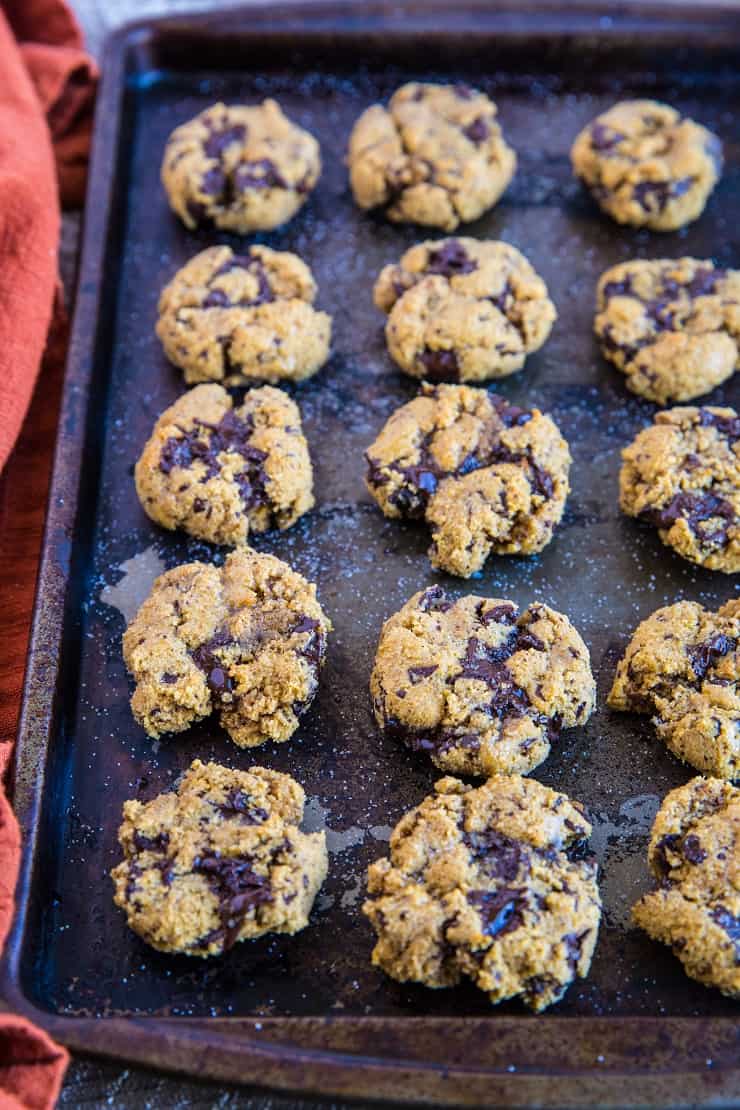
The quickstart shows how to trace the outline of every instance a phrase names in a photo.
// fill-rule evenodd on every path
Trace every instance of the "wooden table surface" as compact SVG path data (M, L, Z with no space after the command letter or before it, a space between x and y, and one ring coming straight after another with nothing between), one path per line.
M0 481L0 605L5 615L5 635L0 641L0 743L14 738L24 665L61 385L61 372L44 375L38 385L21 437ZM100 1060L76 1057L70 1067L58 1105L73 1108L111 1107L115 1110L184 1110L249 1107L259 1110L305 1110L309 1107L345 1107L347 1103L308 1101L262 1093L246 1088L218 1086ZM206 7L243 7L244 0L128 0L69 0L85 31L89 49L97 57L107 33L129 19L200 10ZM62 268L68 295L72 293L80 227L79 213L65 215L62 248Z

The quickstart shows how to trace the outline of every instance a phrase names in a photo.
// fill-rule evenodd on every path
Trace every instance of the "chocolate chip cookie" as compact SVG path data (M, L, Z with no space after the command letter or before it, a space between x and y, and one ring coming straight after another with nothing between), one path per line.
M727 573L740 573L740 418L732 408L686 406L657 413L651 426L642 430L622 453L623 463L620 475L620 506L624 512L656 527L663 542L692 563Z
M388 314L386 337L391 357L405 373L431 381L479 382L487 379L504 377L522 368L527 355L540 348L549 335L557 314L544 282L525 258L514 246L501 242L460 238L423 242L407 251L398 264L383 268L374 288L375 305Z
M629 390L659 404L690 400L706 393L730 377L740 363L740 271L716 268L712 262L685 258L674 260L633 260L608 269L598 282L595 328L604 356L625 374Z
M244 547L229 555L221 567L196 562L180 565L157 578L151 592L123 636L124 661L136 684L131 703L133 715L151 737L183 730L218 710L221 725L239 747L254 747L271 740L279 743L290 738L315 695L331 626L316 597L316 587L279 559Z
M236 255L228 246L212 247L193 257L161 292L156 332L169 359L184 372L186 384L216 381L232 386L261 382L300 381L312 376L328 360L331 335L331 316L312 307L317 291L311 271L296 255L255 245Z
M203 957L222 954L238 942L271 933L293 934L306 927L312 904L328 872L325 832L303 833L298 828L303 816L305 794L300 785L288 775L256 766L244 772L195 760L171 793L164 793L145 804L135 800L125 802L119 836L125 859L111 873L115 888L115 904L125 911L129 927L158 951Z
M303 205L318 181L321 170L319 145L311 134L287 118L276 101L268 99L256 106L215 104L173 131L166 145L161 172L162 181L172 209L189 229L207 222L223 230L241 233L274 229L292 218Z
M471 596L453 600L438 585L417 593L383 625L371 679L371 692L376 722L386 734L398 738L413 750L427 753L439 769L458 774L486 776L496 773L529 773L547 757L561 730L585 724L594 708L595 690L588 650L568 618L544 605L532 604L522 612L512 601Z
M589 189L602 210L619 223L661 231L675 230L695 220L701 213L721 174L723 161L721 141L703 126L681 116L673 107L651 100L630 100L618 103L600 115L578 134L571 151L573 170Z
M312 467L297 405L283 391L267 386L247 392L242 406L234 407L229 393L218 384L200 385L180 398L160 416L135 468L136 489L143 508L156 523L171 530L178 528L213 543L235 546L246 543L250 532L263 532L272 527L287 528L314 505Z
M392 222L411 222L452 232L460 223L475 220L496 203L514 175L517 155L505 142L498 122L496 105L482 93L467 86L408 83L394 93L387 108L377 103L364 111L355 124L350 137L348 159L351 187L356 203L363 209L382 209Z
M716 612L705 610L699 603L684 601L659 609L638 626L619 665L607 703L614 709L650 714L659 737L676 756L703 773L730 780L740 778L740 600L730 600Z
M667 795L655 819L648 851L649 866L659 886L656 890L642 897L633 908L633 920L653 938L671 947L689 976L709 986L717 987L727 996L740 999L740 790L718 780L699 777Z
M432 545L429 553L433 566L466 578L481 569L490 554L532 554L547 546L561 518L569 488L568 476L571 459L568 446L552 419L536 409L523 409L481 389L451 385L423 384L420 395L394 412L367 453L367 488L388 518L423 519L432 527Z
M395 980L416 982L435 988L454 986L467 976L494 1004L519 995L531 1010L540 1011L560 1000L575 978L587 976L596 942L601 912L595 862L585 849L591 828L579 804L531 779L495 775L476 790L449 776L436 783L435 792L401 819L390 838L390 859L377 860L368 870L368 899L362 908L378 936L371 961Z

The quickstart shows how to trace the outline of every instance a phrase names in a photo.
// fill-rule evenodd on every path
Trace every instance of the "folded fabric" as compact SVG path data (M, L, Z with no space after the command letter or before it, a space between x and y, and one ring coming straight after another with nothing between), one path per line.
M0 305L0 470L4 465L22 426L45 350L47 374L51 359L63 359L60 330L49 333L54 321L61 322L58 271L60 202L71 207L82 203L97 72L93 63L83 52L80 30L63 0L0 0ZM56 1103L68 1058L66 1052L24 1018L0 1012L0 1109L46 1110ZM0 785L0 949L4 943L12 920L20 847L19 829L8 801ZM0 743L0 784L4 783L11 745Z

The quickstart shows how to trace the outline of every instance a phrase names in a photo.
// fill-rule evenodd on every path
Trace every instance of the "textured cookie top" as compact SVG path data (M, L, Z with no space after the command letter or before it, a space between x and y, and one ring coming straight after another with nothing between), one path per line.
M434 793L401 819L390 838L390 858L376 861L368 870L368 899L363 908L378 936L372 961L395 979L439 987L452 986L467 976L496 1003L519 994L531 1009L539 1011L559 1000L574 978L588 973L601 915L595 864L583 849L592 829L578 804L533 780L495 775L476 790L450 777L437 782Z
M294 254L255 245L236 255L228 246L210 247L193 257L161 292L156 330L168 358L183 370L186 382L224 381L228 386L261 381L301 380L316 372L328 357L332 318L312 308L317 289L309 267Z
M298 830L304 811L304 790L290 776L255 766L245 772L195 760L172 793L163 793L147 803L126 801L119 839L125 858L112 872L116 904L126 912L129 926L157 950L197 956L219 955L238 942L271 932L294 933L305 927L316 894L327 872L325 832L306 834Z
M651 714L659 736L678 757L705 773L728 779L740 778L740 691L740 601L730 600L714 614L695 602L684 601L659 609L638 626L619 665L608 702L614 709Z
M179 566L157 578L150 594L123 636L124 660L137 685L131 703L134 715L150 736L181 731L218 709L222 725L237 745L250 748L269 740L286 741L297 728L299 716L309 707L316 691L330 625L316 597L316 587L279 559L244 548L230 554L221 567L196 562Z
M716 268L711 261L683 258L676 260L634 260L612 267L603 274L598 283L595 329L605 356L627 375L627 386L634 392L660 404L689 400L708 392L732 374L740 360L740 271Z
M386 108L378 104L369 108L358 118L350 137L348 159L351 186L357 204L364 209L383 207L388 218L397 222L412 222L453 231L459 223L474 220L497 201L512 178L516 165L516 155L505 142L496 118L497 107L487 96L467 86L409 83L397 89Z
M389 315L385 332L392 357L406 373L432 381L477 381L505 376L523 367L526 355L540 348L549 335L557 314L544 282L524 256L514 247L502 242L457 238L423 242L409 249L395 265L385 266L373 287L375 304Z
M289 220L303 204L318 180L321 164L318 144L311 134L288 119L274 100L268 99L256 106L229 106L217 103L172 131L165 148L161 176L172 209L190 229L206 221L219 228L243 233L260 229L269 230Z
M136 489L143 507L152 519L168 529L182 528L191 534L217 544L237 545L246 543L249 531L262 532L272 527L287 528L314 505L312 467L297 405L281 390L265 387L248 392L242 405L235 408L227 391L217 384L199 386L180 398L160 416L135 468Z
M491 551L497 554L531 553L544 548L561 518L569 488L568 475L571 460L568 446L552 419L536 409L523 409L485 391L464 386L424 384L419 396L394 412L367 453L367 488L387 517L424 518L432 527L431 559L434 565L465 578L481 568Z
M684 558L710 569L731 573L740 571L740 418L733 409L712 407L681 407L657 413L653 425L643 430L622 453L623 465L620 474L620 504L623 511L657 526L662 540Z
M546 758L561 729L585 724L594 708L595 690L588 650L568 618L542 604L532 604L522 612L512 601L470 595L454 601L437 585L415 594L383 627L371 680L374 711L379 727L403 740L412 750L426 752L440 769L457 773L486 776L495 773L528 773Z
M648 854L649 865L660 888L640 899L633 909L634 920L653 937L671 946L690 976L718 988L731 997L740 997L740 790L718 780L699 777L666 795L653 825Z
M648 227L654 230L673 230L697 218L701 213L722 169L722 150L720 140L704 127L681 115L670 106L651 100L631 100L618 103L598 117L578 134L571 152L574 172L591 190L600 207L620 223Z

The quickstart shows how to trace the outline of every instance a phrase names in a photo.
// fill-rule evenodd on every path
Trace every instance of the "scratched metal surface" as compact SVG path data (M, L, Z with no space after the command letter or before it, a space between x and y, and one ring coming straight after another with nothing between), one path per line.
M652 532L620 517L615 504L620 449L652 417L653 407L628 395L618 374L601 360L591 334L594 283L605 266L629 257L696 255L732 265L739 253L738 68L697 51L682 66L653 43L622 52L595 44L564 61L530 44L499 55L468 42L467 57L428 64L369 46L362 67L305 47L293 56L246 55L234 71L190 61L178 69L140 71L129 87L122 163L127 185L111 254L110 355L100 347L87 442L86 501L73 557L77 593L64 644L65 689L43 817L45 844L23 963L24 988L39 1005L61 1013L470 1015L490 1012L484 997L471 988L437 992L392 983L369 965L372 936L359 911L365 866L384 850L388 827L428 792L436 775L431 765L379 737L370 714L367 683L380 625L413 591L437 581L450 590L549 604L569 614L590 647L601 704L586 728L565 733L536 777L585 802L595 822L606 916L590 977L572 988L555 1015L720 1015L734 1012L729 1002L686 979L671 955L627 927L628 904L645 888L644 845L657 798L689 777L639 718L613 716L603 706L616 660L636 622L660 605L685 596L715 607L734 593L733 580L696 570L666 552ZM321 141L325 170L319 187L302 213L285 228L258 240L302 254L318 278L321 306L334 315L334 357L314 380L296 389L316 470L317 509L288 533L257 538L255 547L279 555L313 580L335 627L319 696L292 742L241 753L211 722L154 746L129 716L129 685L120 654L123 615L159 568L194 558L220 560L224 552L156 529L138 507L130 474L156 415L183 390L178 373L166 364L152 332L159 288L192 253L214 242L237 242L216 231L189 233L170 216L157 178L162 147L171 128L218 98L248 101L272 94ZM496 98L507 137L519 153L519 173L500 205L465 233L510 241L526 253L546 279L561 316L547 347L498 388L507 398L551 411L572 447L573 489L557 539L538 558L491 560L479 578L467 583L430 572L424 527L384 521L363 489L362 452L393 409L414 394L414 384L396 372L384 349L381 320L369 295L376 271L421 236L354 210L341 163L350 126L361 109L409 78L474 82ZM154 954L129 931L112 903L107 873L117 860L116 830L123 800L166 790L196 755L245 768L255 761L296 775L310 797L310 820L330 828L331 871L308 929L298 936L239 945L223 959L202 962ZM578 128L618 97L640 94L664 98L712 127L725 138L729 165L705 216L687 231L664 237L620 229L601 217L571 178L566 152ZM711 394L716 403L740 401L735 382Z

